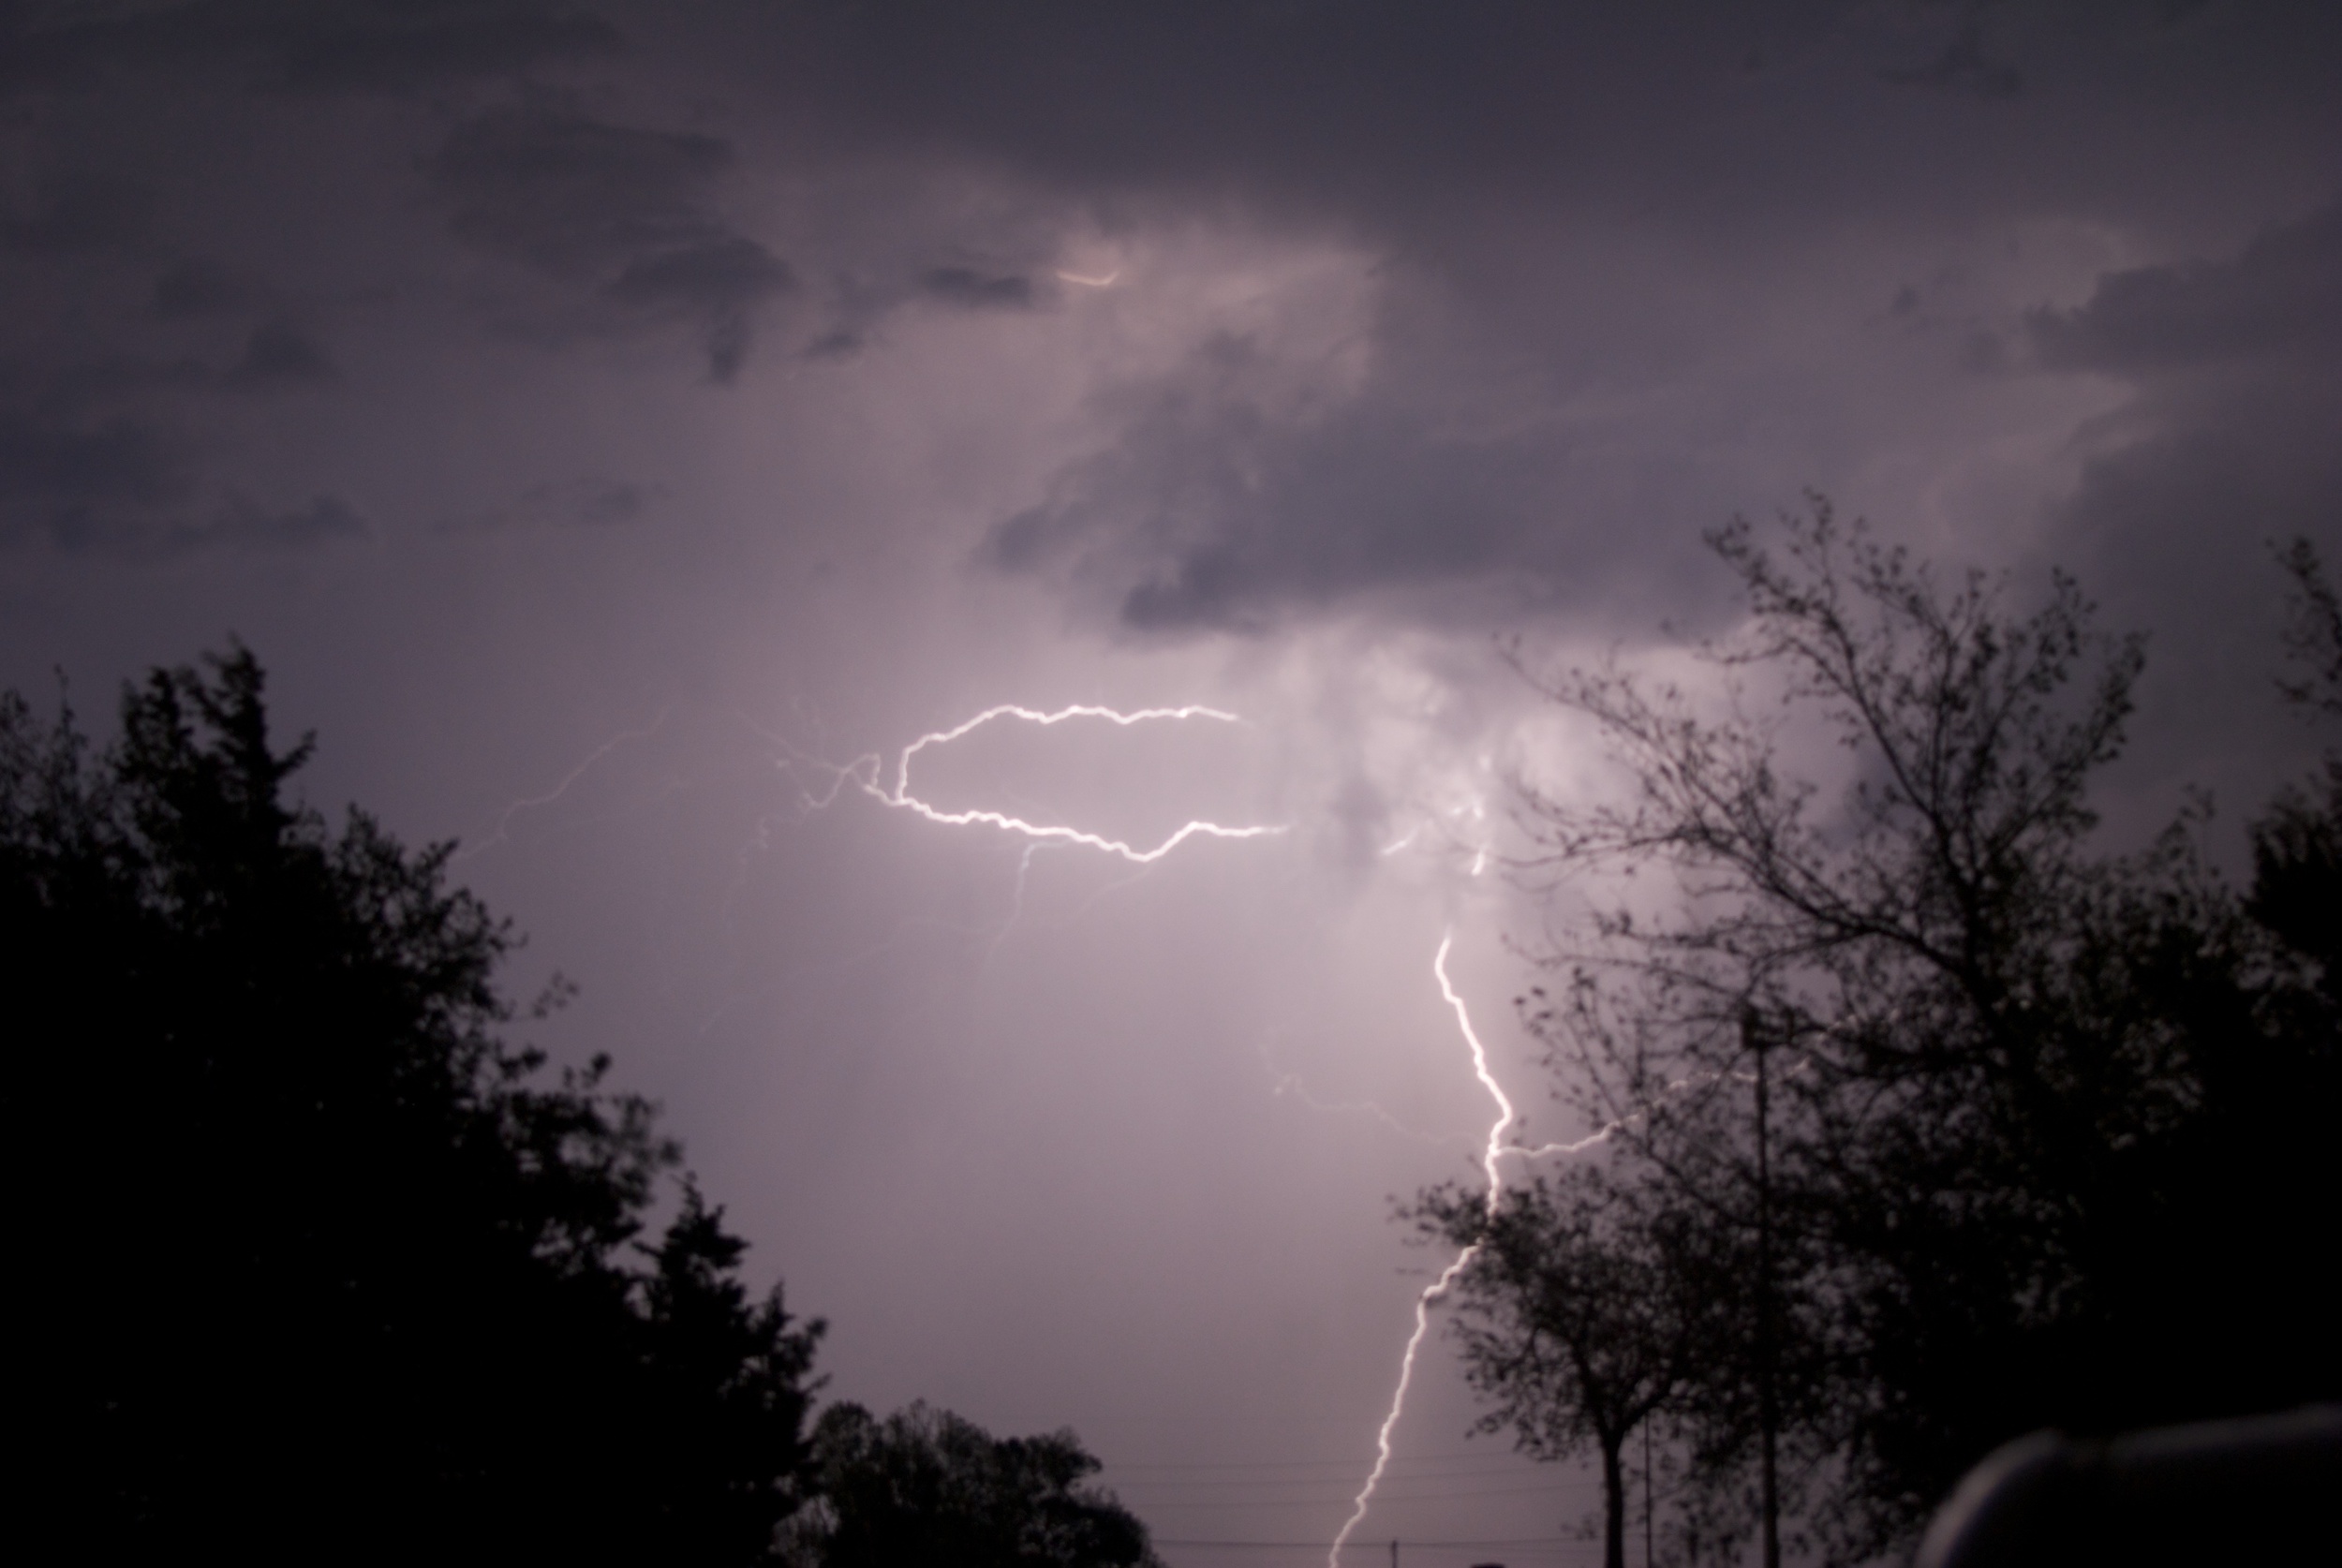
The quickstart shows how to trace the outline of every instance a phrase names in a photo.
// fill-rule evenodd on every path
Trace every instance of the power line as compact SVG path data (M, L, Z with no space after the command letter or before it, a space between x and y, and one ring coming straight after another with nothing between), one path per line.
M1222 1482L1104 1483L1124 1500L1142 1499L1167 1506L1251 1506L1259 1503L1346 1500L1356 1488L1356 1477L1241 1480ZM1599 1490L1599 1478L1571 1476L1544 1479L1493 1473L1453 1477L1406 1476L1394 1487L1378 1490L1378 1498L1428 1500L1536 1495L1562 1498L1591 1496Z
M1308 1468L1356 1467L1363 1457L1355 1453L1338 1457L1315 1459L1195 1461L1112 1461L1111 1468L1118 1470L1156 1470L1187 1471L1224 1469L1263 1470ZM1476 1463L1512 1463L1526 1457L1515 1452L1483 1448L1439 1453L1393 1456L1392 1466L1406 1466L1456 1461Z
M1565 1535L1516 1535L1501 1540L1411 1540L1401 1534L1398 1546L1401 1553L1410 1547L1579 1547L1587 1544ZM1155 1535L1151 1543L1159 1547L1311 1547L1324 1553L1325 1540L1171 1540L1168 1535ZM1357 1547L1380 1547L1380 1540L1361 1540Z

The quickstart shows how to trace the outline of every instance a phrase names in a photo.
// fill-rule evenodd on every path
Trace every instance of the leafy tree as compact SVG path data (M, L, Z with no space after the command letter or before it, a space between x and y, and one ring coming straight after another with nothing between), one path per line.
M814 1432L816 1501L793 1527L796 1561L822 1568L891 1568L912 1563L952 1563L956 1568L1159 1568L1143 1525L1107 1492L1083 1481L1101 1467L1069 1430L1027 1438L996 1439L962 1417L916 1403L882 1420L847 1402L825 1410Z
M1422 1233L1467 1250L1450 1289L1458 1307L1449 1323L1472 1386L1490 1402L1479 1430L1512 1430L1518 1448L1542 1460L1561 1460L1593 1449L1602 1467L1604 1563L1624 1568L1624 1444L1646 1423L1678 1413L1685 1389L1731 1338L1745 1278L1739 1249L1659 1184L1621 1179L1605 1166L1582 1163L1504 1191L1492 1206L1483 1193L1454 1186L1424 1192L1411 1210Z
M2030 615L2004 612L2000 588L1976 575L1950 585L1816 501L1768 544L1740 523L1711 541L1747 590L1750 615L1738 638L1705 650L1727 695L1720 712L1604 668L1542 682L1549 696L1592 719L1628 771L1628 797L1590 806L1528 795L1556 869L1662 871L1675 896L1616 907L1558 961L1567 982L1532 1012L1577 1096L1676 1187L1725 1211L1746 1201L1749 1146L1715 1111L1747 1077L1745 1017L1759 1016L1779 1050L1772 1187L1786 1235L1785 1280L1835 1339L1790 1418L1836 1450L1841 1546L1874 1551L1905 1536L1961 1471L1999 1441L2043 1424L2090 1430L2288 1403L2342 1389L2332 1336L2315 1323L2306 1241L2342 1196L2304 1108L2333 1103L2335 1050L2313 918L2341 794L2316 806L2298 796L2260 826L2255 893L2242 900L2204 863L2198 810L2141 854L2110 855L2095 840L2089 785L2121 747L2142 645L2100 636L2076 586L2061 576ZM1795 725L1837 743L1834 788L1787 760ZM1777 717L1751 712L1756 695L1778 697Z
M511 1011L495 986L511 931L444 878L449 845L411 853L354 808L337 831L285 792L311 748L270 742L259 665L241 648L200 670L159 671L124 695L119 740L96 749L67 711L44 725L18 695L0 698L0 948L16 1008L7 1102L23 1220L18 1427L34 1437L27 1494L59 1540L93 1561L227 1554L246 1561L760 1561L795 1501L810 1362L820 1325L793 1324L778 1294L751 1302L736 1278L741 1248L692 1190L658 1242L640 1243L660 1173L678 1158L645 1101L602 1087L607 1062L550 1075L541 1054L504 1043Z

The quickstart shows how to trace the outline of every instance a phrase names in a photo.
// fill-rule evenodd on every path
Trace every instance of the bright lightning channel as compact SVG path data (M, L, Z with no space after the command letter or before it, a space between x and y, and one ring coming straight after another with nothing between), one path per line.
M879 759L867 755L844 770L867 794L891 807L909 810L933 822L953 826L986 825L1033 840L1086 847L1141 865L1153 864L1192 838L1203 836L1240 840L1280 835L1288 830L1283 824L1228 826L1202 820L1189 821L1154 848L1142 850L1128 842L1066 825L1036 822L1004 813L980 808L948 812L911 793L912 759L923 749L946 745L999 719L1012 719L1046 727L1079 718L1102 719L1124 727L1150 721L1200 719L1236 724L1244 722L1235 714L1199 705L1122 711L1082 703L1046 712L1012 703L991 707L952 729L928 732L912 743L899 755L892 786L881 784Z
M1618 1129L1615 1123L1575 1142L1531 1148L1505 1142L1504 1133L1517 1119L1517 1111L1490 1068L1487 1049L1474 1028L1466 1004L1455 989L1445 968L1454 936L1445 932L1434 956L1433 970L1444 998L1454 1013L1461 1034L1471 1052L1475 1075L1497 1107L1498 1115L1490 1127L1481 1161L1487 1183L1486 1210L1492 1219L1503 1197L1500 1161L1508 1157L1533 1158L1579 1152L1606 1140ZM1368 1512L1392 1457L1391 1436L1403 1413L1417 1356L1429 1329L1430 1309L1442 1300L1480 1250L1477 1242L1464 1249L1416 1299L1413 1331L1407 1340L1391 1402L1376 1435L1376 1460L1354 1501L1353 1510L1329 1546L1327 1568L1340 1568L1340 1553Z

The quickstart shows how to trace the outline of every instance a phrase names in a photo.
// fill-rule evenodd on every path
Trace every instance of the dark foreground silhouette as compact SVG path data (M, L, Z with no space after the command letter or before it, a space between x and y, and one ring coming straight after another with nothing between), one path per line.
M2342 1096L2342 755L2333 754L2249 821L2250 880L2241 887L2219 868L2201 801L2134 853L2109 848L2093 804L2122 746L2144 645L2099 632L2079 586L2060 576L2021 605L1984 577L1944 578L1815 500L1771 530L1736 523L1711 540L1748 600L1739 630L1705 652L1715 682L1747 700L1707 706L1608 664L1531 678L1605 743L1627 785L1592 803L1523 794L1549 874L1614 901L1557 942L1523 1013L1599 1148L1527 1169L1492 1206L1476 1182L1428 1191L1405 1212L1428 1236L1471 1250L1455 1281L1451 1324L1492 1429L1545 1458L1588 1454L1603 1465L1605 1561L1623 1568L1627 1457L1642 1447L1668 1505L1644 1540L1677 1561L1900 1556L1960 1475L1998 1444L2046 1427L2087 1437L2342 1399L2329 1255L2342 1195L2330 1123ZM2342 718L2342 604L2312 547L2299 541L2278 558L2292 589L2280 691L2306 719Z
M2328 1405L2275 1415L2155 1429L2089 1442L2045 1430L2009 1443L1991 1456L1965 1478L1932 1522L1916 1559L1917 1568L2051 1568L2083 1561L2118 1562L2127 1568L2188 1568L2217 1561L2271 1563L2312 1558L2331 1531L2334 1498L2342 1491L2342 1406Z
M512 1013L494 982L512 936L470 895L445 884L446 846L411 853L355 809L335 828L285 791L310 747L274 748L256 660L241 649L200 671L161 671L125 695L119 740L99 752L66 715L43 723L15 693L0 698L0 946L12 1010L7 1113L22 1208L14 1275L18 1351L10 1395L21 1530L80 1561L738 1563L781 1561L777 1528L835 1488L840 1548L889 1522L827 1436L819 1471L806 1427L819 1332L741 1282L742 1244L687 1180L669 1225L646 1234L660 1178L679 1159L645 1101L604 1087L605 1062L561 1073L501 1038ZM1045 1472L990 1511L1010 1555L964 1554L969 1564L1119 1565L1146 1561L1145 1531L1106 1497L1072 1487L1094 1464L1068 1436L998 1446ZM830 1561L829 1535L810 1528L789 1536L792 1561Z

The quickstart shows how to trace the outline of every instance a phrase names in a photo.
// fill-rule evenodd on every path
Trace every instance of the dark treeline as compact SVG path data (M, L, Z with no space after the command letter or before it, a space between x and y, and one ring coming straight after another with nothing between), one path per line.
M607 1061L560 1072L504 1038L515 1013L496 984L511 933L444 876L448 846L410 853L358 810L335 829L286 791L310 747L272 747L257 662L240 650L202 670L160 671L124 695L119 738L97 748L65 713L46 723L16 694L0 699L0 939L12 1006L7 1113L23 1214L16 1278L19 1530L78 1561L430 1561L865 1564L898 1539L938 1544L954 1563L1039 1568L1151 1562L1143 1529L1085 1478L1098 1468L1070 1435L997 1442L964 1421L918 1410L882 1423L843 1405L808 1429L821 1327L742 1282L743 1245L687 1178L662 1229L650 1217L680 1154L644 1100L607 1087Z
M2251 825L2251 880L2239 890L2208 862L2201 804L2135 853L2101 846L2089 791L2121 746L2142 647L2101 635L2070 581L2020 616L1979 577L1949 584L1816 503L1770 541L1739 524L1712 541L1749 596L1744 630L1707 652L1733 700L1712 707L1606 669L1532 679L1606 737L1633 786L1623 800L1592 807L1526 795L1553 874L1613 880L1614 899L1552 963L1558 981L1522 1004L1570 1102L1614 1135L1589 1160L1547 1163L1491 1208L1468 1186L1427 1191L1408 1212L1429 1236L1478 1249L1460 1281L1456 1329L1492 1429L1542 1455L1593 1454L1606 1468L1608 1562L1623 1561L1624 1476L1654 1434L1667 1561L1727 1561L1801 1548L1844 1561L1903 1549L1959 1474L2001 1442L2045 1426L2084 1435L2342 1397L2342 1345L2326 1280L2342 1186L2329 1130L2342 1087L2342 761L2278 796ZM2280 556L2294 597L2284 693L2306 719L2342 717L2342 611L2314 553L2303 543Z

